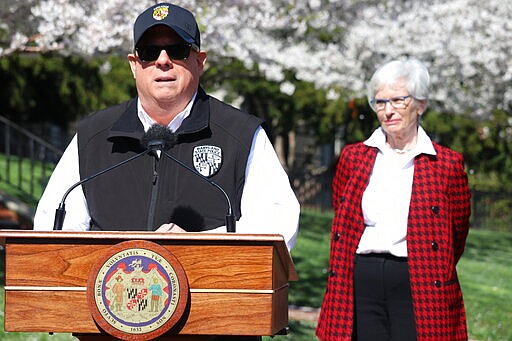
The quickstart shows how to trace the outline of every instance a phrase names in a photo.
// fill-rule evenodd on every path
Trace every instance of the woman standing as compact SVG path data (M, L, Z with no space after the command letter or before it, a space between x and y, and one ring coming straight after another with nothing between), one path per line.
M317 329L319 340L398 341L416 340L421 341L448 341L467 340L466 320L462 294L456 272L456 265L463 252L469 227L470 205L470 193L462 155L432 141L418 123L427 106L429 74L425 66L415 58L403 61L390 61L376 70L368 85L368 100L381 125L366 141L346 146L341 154L333 183L333 205L335 210L332 231L329 278Z

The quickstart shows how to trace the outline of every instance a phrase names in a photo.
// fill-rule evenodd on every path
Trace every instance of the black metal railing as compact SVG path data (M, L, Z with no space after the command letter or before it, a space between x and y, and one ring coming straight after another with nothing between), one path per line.
M46 185L55 165L60 158L63 152L49 143L15 123L9 120L4 117L0 116L0 182L12 188L16 193L16 197L30 205L35 205Z

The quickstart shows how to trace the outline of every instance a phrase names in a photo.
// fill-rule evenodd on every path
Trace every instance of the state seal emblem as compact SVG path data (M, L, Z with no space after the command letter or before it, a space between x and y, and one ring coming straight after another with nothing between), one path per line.
M222 150L220 147L209 145L203 145L194 147L193 152L193 164L196 170L201 174L206 177L210 177L217 173L221 167L222 163Z
M188 298L188 282L184 271L179 262L171 252L159 245L148 241L136 240L119 243L109 249L105 256L96 263L89 277L87 289L88 304L96 323L109 334L124 340L147 340L157 337L172 328L181 317L185 309Z
M169 6L165 5L161 5L156 7L153 9L153 17L155 20L159 20L159 21L164 19L167 17L169 10Z

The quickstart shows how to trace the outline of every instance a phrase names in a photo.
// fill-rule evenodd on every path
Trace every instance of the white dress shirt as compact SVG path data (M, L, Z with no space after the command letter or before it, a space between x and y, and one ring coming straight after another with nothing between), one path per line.
M417 155L424 154L436 155L433 144L423 129L419 125L416 148L399 154L386 144L386 135L380 127L363 143L379 149L368 185L363 195L362 206L364 221L366 227L359 243L356 253L360 254L375 253L390 253L399 257L407 257L407 244L406 240L408 219L414 171L414 160Z
M236 232L251 234L282 234L290 251L293 247L297 236L300 207L296 197L290 185L288 177L281 164L265 132L260 125L255 132L246 167L245 182L241 200L241 211L242 215L236 226ZM75 135L58 163L38 204L34 221L34 230L52 230L53 226L55 211L67 189L80 180L77 136ZM62 230L71 230L84 231L89 229L90 218L85 197L82 188L78 185L68 196L65 202L67 211ZM194 97L185 110L176 116L168 126L172 132L176 130L190 113ZM154 122L144 111L139 100L138 107L138 115L146 132ZM227 231L224 226L204 232L213 233L223 233Z

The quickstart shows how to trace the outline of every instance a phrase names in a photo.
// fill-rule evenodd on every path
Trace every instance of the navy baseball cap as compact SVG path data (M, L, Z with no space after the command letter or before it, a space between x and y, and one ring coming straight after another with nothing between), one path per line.
M186 42L191 44L199 50L200 46L200 34L198 26L193 14L189 11L179 6L168 3L160 3L150 7L140 14L137 18L134 25L134 46L136 46L143 35L148 29L157 25L166 25L172 29Z

